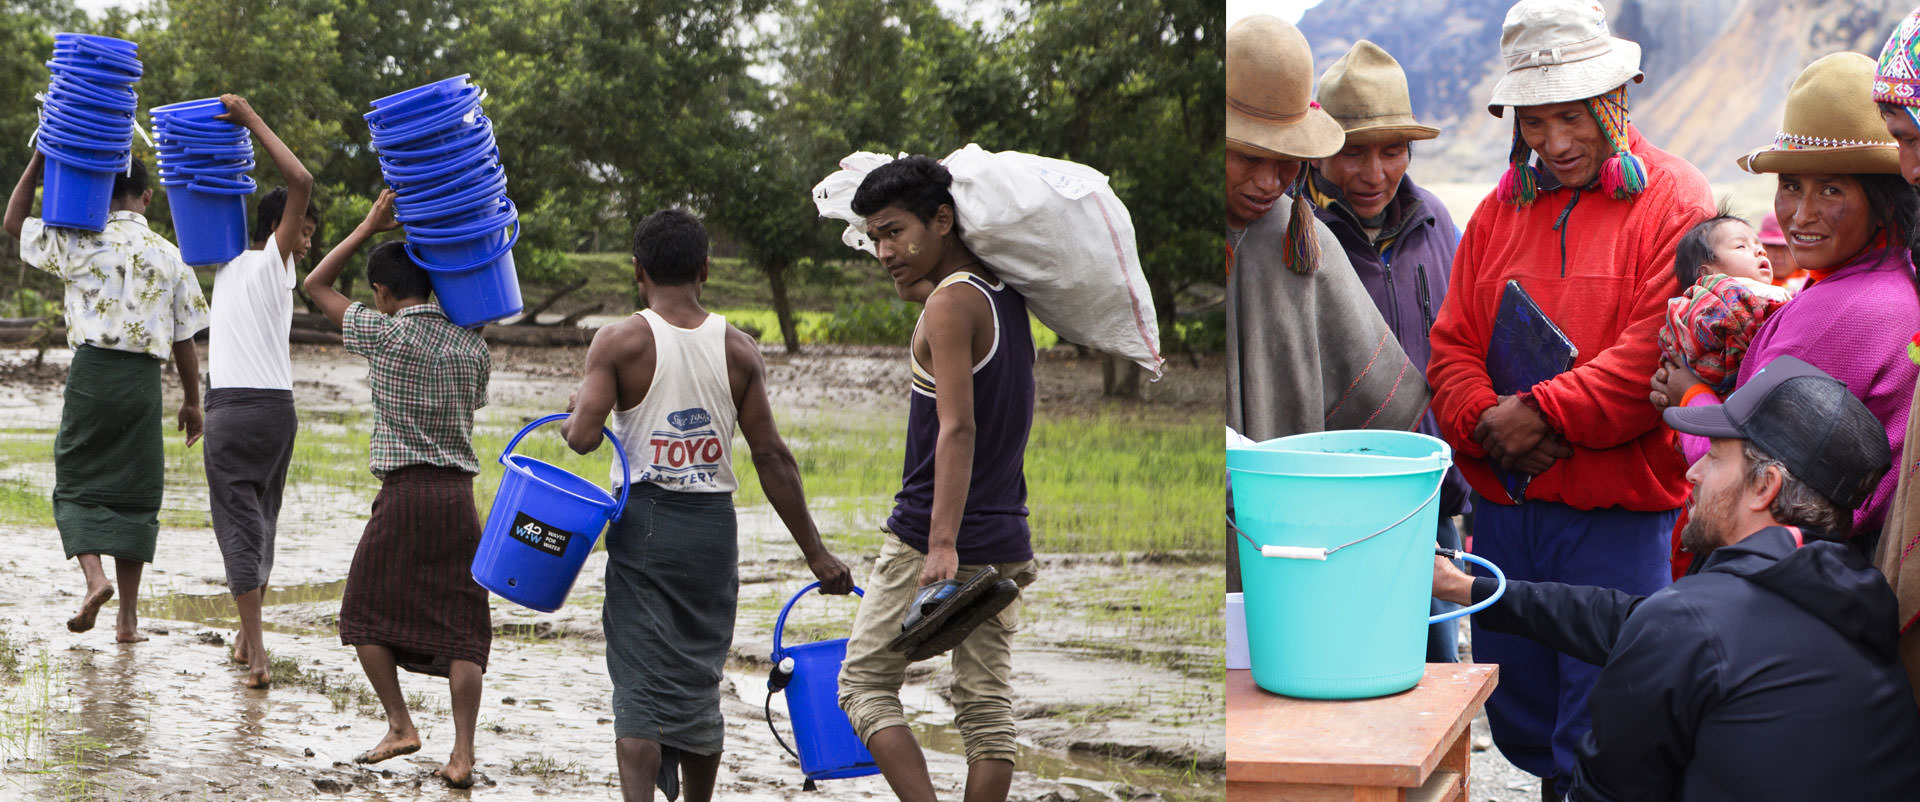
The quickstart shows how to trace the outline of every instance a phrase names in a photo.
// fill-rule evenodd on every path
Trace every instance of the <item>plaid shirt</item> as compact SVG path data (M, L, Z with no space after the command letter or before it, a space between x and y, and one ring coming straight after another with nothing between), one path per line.
M473 411L485 405L492 360L480 334L452 325L436 302L404 308L391 318L357 301L344 314L343 337L347 351L366 357L376 416L370 454L370 469L378 478L406 465L421 464L449 467L476 474L481 470L472 448Z

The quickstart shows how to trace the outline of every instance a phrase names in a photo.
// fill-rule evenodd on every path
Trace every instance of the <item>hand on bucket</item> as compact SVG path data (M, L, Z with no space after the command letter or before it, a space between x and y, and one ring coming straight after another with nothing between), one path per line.
M372 232L383 232L397 229L399 225L394 213L394 200L397 194L390 188L383 189L371 208L361 226Z
M820 584L820 592L829 595L844 595L850 593L853 587L850 569L839 559L823 549L819 554L808 559L808 566Z
M1434 598L1465 606L1472 604L1471 593L1473 578L1458 568L1450 561L1443 557L1436 555L1434 559L1433 589L1432 594Z
M261 118L257 112L251 108L250 103L243 97L236 94L229 93L220 95L220 99L227 109L223 114L214 115L214 119L221 119L243 127L252 130L261 122Z

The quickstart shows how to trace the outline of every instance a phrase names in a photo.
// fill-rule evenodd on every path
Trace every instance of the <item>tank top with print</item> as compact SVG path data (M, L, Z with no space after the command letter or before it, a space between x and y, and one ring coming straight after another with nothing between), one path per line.
M733 492L738 485L730 463L737 411L732 396L725 355L726 323L722 316L710 313L696 329L677 328L648 308L636 314L648 322L654 339L655 367L645 398L634 408L613 411L609 428L618 436L630 462L633 482L647 482L672 491L707 493ZM610 470L611 481L617 486L626 482L617 463Z
M971 273L959 272L944 279L934 292L982 292L991 304L995 329L992 348L972 369L975 429L973 465L957 541L958 559L963 564L1018 562L1032 558L1024 470L1024 454L1033 417L1035 349L1023 296L1003 283L991 283ZM935 447L939 431L936 377L911 355L913 370L902 485L886 527L908 545L924 553L927 549L933 493Z

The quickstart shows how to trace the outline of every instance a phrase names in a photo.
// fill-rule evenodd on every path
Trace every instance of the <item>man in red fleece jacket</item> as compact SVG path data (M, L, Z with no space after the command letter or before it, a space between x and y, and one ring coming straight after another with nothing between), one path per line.
M1667 299L1677 293L1671 267L1678 238L1713 213L1710 188L1697 168L1650 145L1627 120L1626 85L1640 79L1638 45L1609 36L1603 10L1586 0L1521 0L1508 12L1501 41L1508 71L1495 89L1488 109L1497 116L1513 106L1516 126L1511 170L1471 217L1455 258L1449 292L1432 329L1428 379L1435 392L1432 410L1474 492L1476 550L1515 579L1606 586L1644 596L1669 583L1670 534L1687 489L1684 463L1644 389L1658 362L1655 336ZM1487 705L1495 741L1509 761L1543 778L1543 797L1561 799L1567 790L1577 741L1590 727L1586 702L1599 668L1514 636L1476 631L1474 659L1502 665L1502 682ZM1572 369L1522 392L1497 396L1486 369L1490 335L1503 286L1516 279L1579 350ZM1511 498L1493 467L1534 474L1521 499Z

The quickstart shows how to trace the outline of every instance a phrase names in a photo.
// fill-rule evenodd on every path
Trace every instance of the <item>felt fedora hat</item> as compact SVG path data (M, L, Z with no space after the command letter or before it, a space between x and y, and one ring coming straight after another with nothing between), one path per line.
M1521 0L1509 9L1503 25L1500 50L1507 70L1494 89L1487 109L1496 117L1502 116L1504 107L1522 107L1583 100L1607 93L1630 81L1641 81L1639 44L1611 36L1604 10L1594 0Z
M1759 148L1736 160L1741 169L1754 173L1900 174L1898 146L1889 133L1872 96L1876 61L1860 53L1840 52L1817 59L1800 73L1788 92L1781 127L1772 144Z
M1322 108L1343 128L1348 145L1434 139L1441 129L1417 122L1413 115L1406 76L1398 62L1378 45L1364 39L1359 41L1321 76L1316 96Z
M1313 66L1311 48L1296 27L1277 17L1256 14L1237 22L1226 34L1226 142L1230 150L1271 158L1314 159L1332 155L1342 149L1345 137L1340 125L1312 100Z

